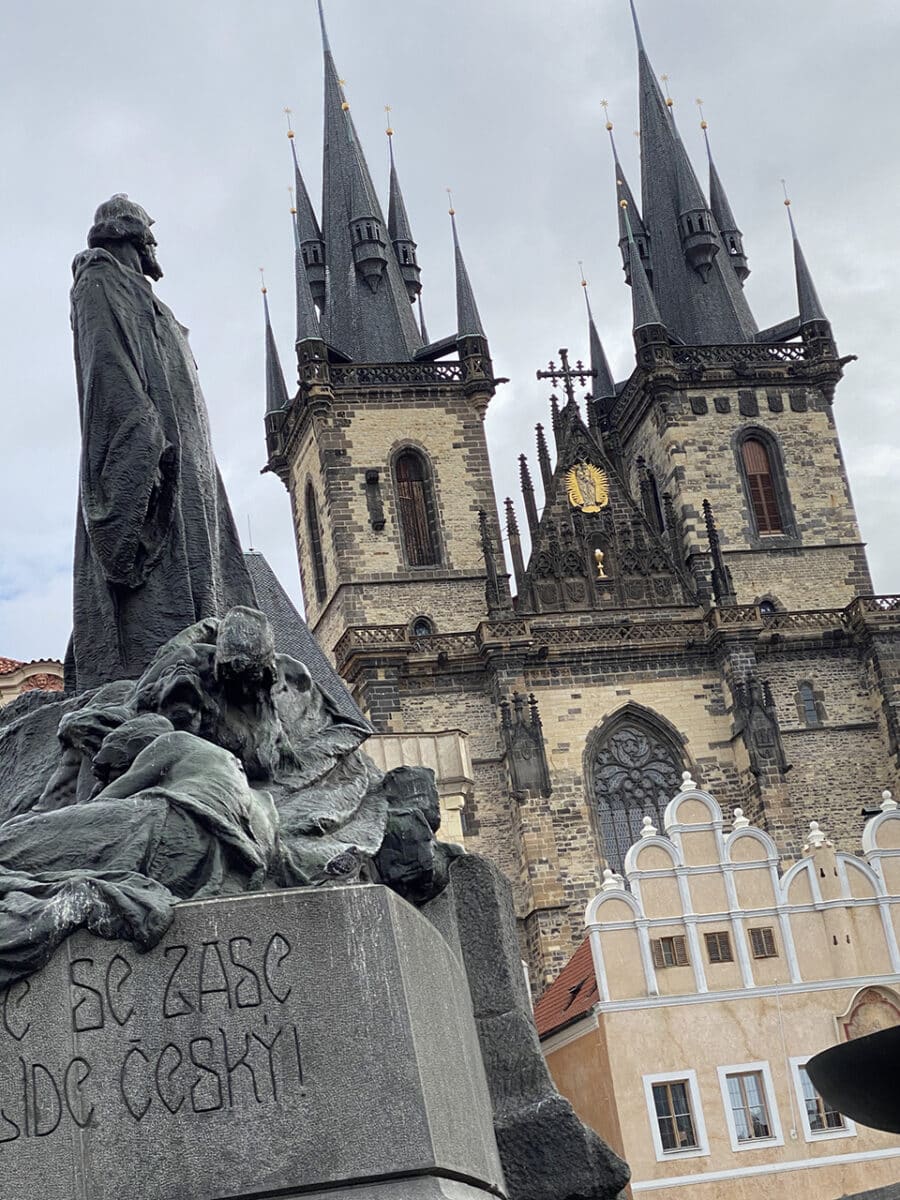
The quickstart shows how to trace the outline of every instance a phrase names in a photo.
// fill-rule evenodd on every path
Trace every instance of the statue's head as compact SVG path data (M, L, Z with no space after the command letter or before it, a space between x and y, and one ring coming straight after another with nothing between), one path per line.
M155 281L161 278L163 274L155 255L156 242L151 231L153 220L141 206L130 200L126 194L120 193L113 196L98 207L87 239L89 247L103 246L112 243L128 243L134 246L138 253L142 273Z

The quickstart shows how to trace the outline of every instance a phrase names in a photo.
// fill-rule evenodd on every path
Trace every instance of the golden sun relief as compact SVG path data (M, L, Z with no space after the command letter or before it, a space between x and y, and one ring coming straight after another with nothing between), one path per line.
M570 505L587 513L598 512L609 503L609 483L607 473L589 462L578 462L570 468L566 476L567 491Z

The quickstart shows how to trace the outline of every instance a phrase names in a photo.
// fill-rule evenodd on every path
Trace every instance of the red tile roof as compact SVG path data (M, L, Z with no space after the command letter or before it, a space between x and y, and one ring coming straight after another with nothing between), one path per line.
M543 1038L589 1013L599 997L589 940L585 939L555 980L539 999L534 1010L535 1022L539 1036Z
M26 664L20 661L0 656L0 675L11 674Z

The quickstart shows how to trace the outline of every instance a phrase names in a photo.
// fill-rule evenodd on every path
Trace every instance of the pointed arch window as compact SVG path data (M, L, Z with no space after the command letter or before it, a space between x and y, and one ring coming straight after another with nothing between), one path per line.
M601 729L591 748L588 766L593 803L596 809L602 854L613 871L622 872L627 851L639 839L645 816L649 817L657 830L663 833L665 808L680 788L684 766L683 754L675 739L650 717L629 713L611 721L607 727Z
M305 501L307 532L316 598L319 603L323 602L327 594L327 590L321 532L317 508L317 503L313 485L309 482L306 489Z
M394 467L400 531L406 562L411 566L432 566L440 563L440 555L436 524L436 516L430 468L425 456L416 450L407 447L397 456Z
M769 448L759 437L749 436L741 444L741 457L751 505L757 529L760 534L781 533L785 532L785 521L779 502L775 468Z

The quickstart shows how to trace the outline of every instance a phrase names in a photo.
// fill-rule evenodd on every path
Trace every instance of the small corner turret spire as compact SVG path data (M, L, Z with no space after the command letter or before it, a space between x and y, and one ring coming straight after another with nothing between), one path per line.
M594 373L594 380L592 391L595 411L603 410L615 399L616 393L615 385L603 346L597 330L591 307L587 281L582 272L581 283L584 293L589 325L589 340L591 367Z
M709 194L711 210L727 255L736 274L742 285L750 273L747 257L743 246L742 233L736 221L712 155L708 132L708 123L705 118L702 99L697 98L696 102L700 116L700 126L703 133L709 167Z
M288 407L289 398L271 323L264 269L259 267L264 311L265 337L266 414L281 411Z
M629 214L627 201L621 199L620 206L623 213L628 243L633 262L632 283L633 330L635 334L644 327L664 327L655 298L639 255L637 251Z
M321 308L324 306L326 286L325 245L319 225L300 167L296 147L296 141L291 119L292 109L285 108L288 125L287 136L290 142L294 175L294 188L292 210L299 255L297 269L303 269L307 275L314 302Z
M608 113L608 102L604 99L600 102L604 110L606 128L609 138L613 159L616 190L617 216L619 231L619 244L626 284L631 284L631 271L627 233L622 209L618 203L623 199L627 201L635 242L649 279L652 279L652 266L650 256L650 241L635 199L621 164L613 131L614 127Z
M301 238L296 202L291 189L291 219L295 251L296 338L297 347L307 340L321 341L321 333L307 258ZM322 295L324 299L324 264L323 262Z
M782 180L784 192L784 204L788 217L793 246L796 280L799 308L800 323L801 327L819 324L829 324L812 279L798 236L792 213L791 202L787 191L786 182Z
M452 191L448 187L447 191L450 203L449 212L451 223L455 260L457 305L458 337L472 336L482 338L486 337L459 241L455 208L453 204Z
M390 186L388 224L388 232L395 251L410 302L414 304L421 290L421 273L416 254L417 245L412 235L410 224L396 168L393 143L394 132L390 118L391 106L385 105L387 120L386 134L388 139L390 163Z

